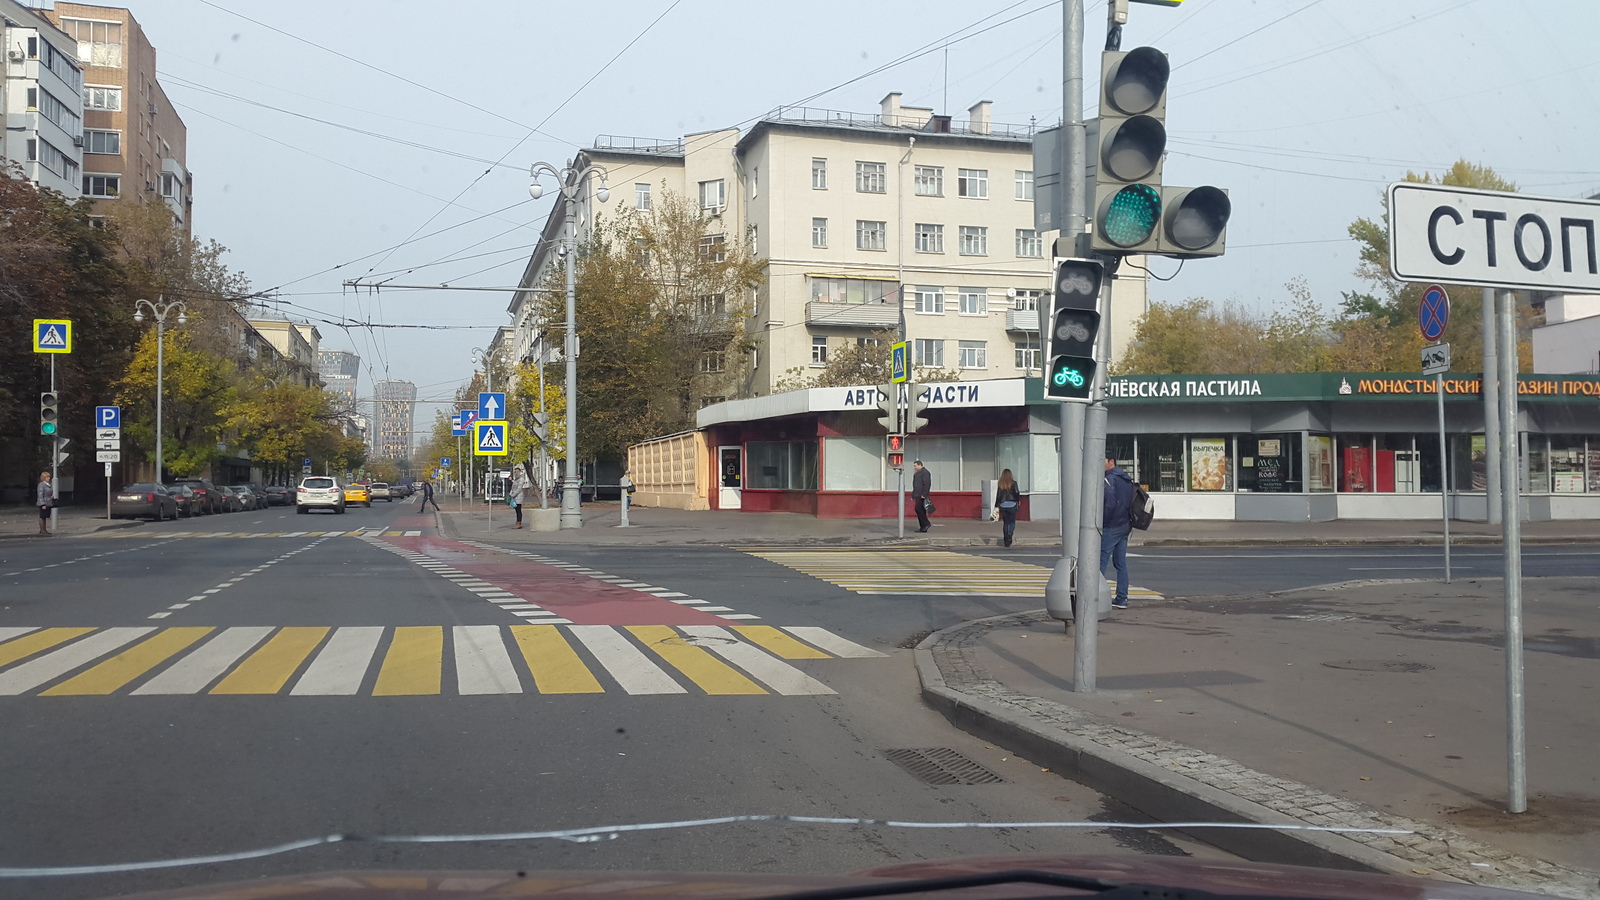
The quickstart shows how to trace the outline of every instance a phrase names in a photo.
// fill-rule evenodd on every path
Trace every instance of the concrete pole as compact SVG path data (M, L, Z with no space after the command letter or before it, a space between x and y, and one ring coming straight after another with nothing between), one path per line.
M1485 287L1481 292L1482 304L1483 359L1483 387L1482 392L1485 429L1487 523L1501 524L1500 419L1499 408L1497 342L1496 337L1495 290Z
M158 356L156 400L155 442L156 452L154 482L161 483L164 459L163 452L163 385L164 363L164 313L156 313L158 341Z
M1498 360L1503 543L1506 633L1504 650L1506 666L1507 702L1507 757L1508 777L1507 810L1515 814L1527 810L1522 609L1521 525L1517 409L1517 346L1515 293L1500 290L1497 323L1501 352Z

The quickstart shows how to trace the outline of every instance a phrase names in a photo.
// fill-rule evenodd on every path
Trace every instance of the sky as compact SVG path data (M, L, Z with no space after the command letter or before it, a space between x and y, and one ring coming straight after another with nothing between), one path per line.
M355 350L363 359L360 394L386 376L417 383L419 431L472 374L472 353L508 321L509 292L348 289L345 280L501 287L515 285L552 201L528 198L528 166L541 160L561 165L600 134L663 138L750 123L782 104L872 113L886 93L963 118L972 102L991 99L995 122L1049 126L1061 116L1061 0L896 3L822 0L793 4L683 0L615 0L600 7L535 0L382 0L130 0L130 8L157 49L160 79L187 125L196 236L229 246L228 264L273 296L273 308L317 323L327 349ZM1358 217L1377 217L1384 186L1411 171L1441 172L1459 158L1491 166L1527 193L1570 198L1600 193L1599 4L1590 0L1186 0L1176 9L1134 2L1122 47L1157 46L1171 59L1165 184L1224 186L1234 202L1226 256L1185 263L1154 259L1153 302L1200 297L1266 310L1289 299L1284 284L1304 278L1315 299L1333 309L1343 291L1362 290L1347 226ZM1088 0L1085 108L1093 115L1106 4ZM446 329L340 327L341 320Z

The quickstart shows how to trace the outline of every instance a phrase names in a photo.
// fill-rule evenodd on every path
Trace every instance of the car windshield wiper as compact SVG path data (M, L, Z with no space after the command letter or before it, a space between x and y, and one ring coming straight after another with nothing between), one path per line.
M1109 882L1100 879L1034 870L1014 870L994 873L892 881L881 884L870 884L770 895L761 900L851 900L916 893L952 891L967 888L1011 883L1038 884L1094 892L1099 900L1275 900L1270 895L1252 894L1221 894L1195 889L1146 884Z

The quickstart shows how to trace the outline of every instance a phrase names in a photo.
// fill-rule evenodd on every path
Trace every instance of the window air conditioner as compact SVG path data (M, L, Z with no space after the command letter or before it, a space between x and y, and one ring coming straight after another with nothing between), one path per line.
M8 51L8 58L12 61L20 62L25 59L24 51L18 48L13 48Z
M73 135L73 143L75 147L80 148L84 146L84 139L82 135Z
M148 113L153 116L157 113L157 107L154 101L148 102Z

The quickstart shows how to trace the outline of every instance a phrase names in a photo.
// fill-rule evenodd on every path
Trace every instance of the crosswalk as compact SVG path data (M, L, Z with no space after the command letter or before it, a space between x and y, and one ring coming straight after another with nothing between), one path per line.
M938 596L994 596L1041 597L1051 573L1049 568L981 555L924 549L784 548L741 547L737 549L860 594L888 594ZM1158 592L1130 585L1129 598L1150 600L1162 598Z
M168 539L237 539L260 538L341 537L417 537L422 535L422 530L410 530L377 528L345 531L242 532L204 532L198 531L158 532L142 531L138 529L119 529L94 533L84 536L96 539L147 539L153 537Z
M836 692L796 664L816 660L881 658L887 655L815 626L731 625L525 625L363 626L0 627L0 697L137 696L467 696L516 694L741 695L818 696Z

